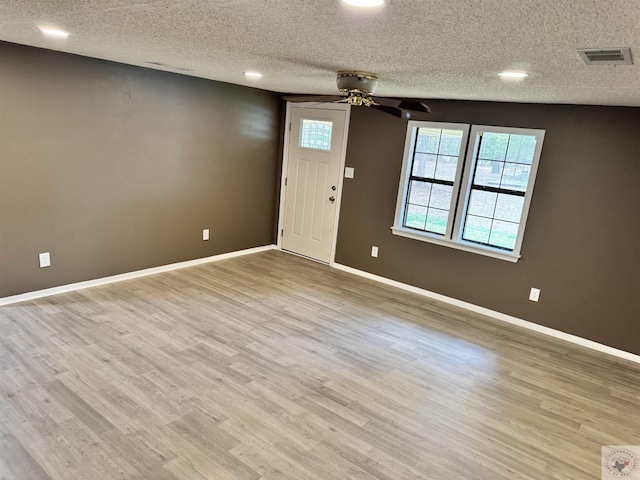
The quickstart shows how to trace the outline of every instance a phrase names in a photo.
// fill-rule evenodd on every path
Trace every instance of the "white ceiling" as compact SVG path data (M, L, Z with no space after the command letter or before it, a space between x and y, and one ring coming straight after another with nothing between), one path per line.
M335 70L354 69L378 72L380 79L377 94L381 96L640 106L640 0L387 0L386 6L369 11L346 6L335 0L1 0L0 5L0 39L13 42L163 70L178 71L146 63L157 62L192 71L179 73L288 93L336 94ZM630 66L587 66L577 57L576 48L630 47L637 64ZM65 41L43 37L37 29L39 25L59 27L72 33ZM531 74L523 81L500 80L495 74L506 69L523 69ZM259 70L265 77L256 81L246 80L243 71Z

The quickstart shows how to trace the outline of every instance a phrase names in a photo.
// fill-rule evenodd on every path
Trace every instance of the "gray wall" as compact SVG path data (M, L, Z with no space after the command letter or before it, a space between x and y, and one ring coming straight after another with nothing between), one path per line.
M277 95L264 91L0 42L0 297L273 243L281 124L281 104ZM38 268L38 252L51 251L52 267L43 269ZM202 242L202 228L211 228L211 241Z
M352 108L346 165L355 167L355 178L344 182L336 259L339 263L521 318L640 355L640 108L629 108L449 101L430 101L433 113L428 120L546 129L546 134L522 250L522 258L517 264L393 235L390 228L393 224L407 122L372 109ZM534 286L542 290L539 304L528 300L529 289ZM370 257L371 245L379 246L379 258Z

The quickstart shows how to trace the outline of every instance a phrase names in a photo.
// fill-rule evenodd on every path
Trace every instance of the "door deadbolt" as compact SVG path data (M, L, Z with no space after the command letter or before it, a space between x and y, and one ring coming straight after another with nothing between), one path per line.
M336 186L334 185L331 187L332 191L336 191Z

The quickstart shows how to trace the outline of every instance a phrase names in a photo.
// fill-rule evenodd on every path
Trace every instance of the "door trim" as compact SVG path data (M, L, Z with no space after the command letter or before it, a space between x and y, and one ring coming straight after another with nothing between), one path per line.
M291 121L292 107L298 107L310 109L329 110L341 110L345 111L345 117L343 143L340 159L340 174L338 180L336 195L336 211L329 265L335 264L335 254L337 239L339 221L346 155L351 105L344 103L323 103L311 102L295 103L287 102L285 120L285 125L282 168L281 177L277 237L277 241L276 246L278 250L282 250L282 238L281 233L283 228L284 218L284 206L286 190L285 183L288 171L290 132L289 125Z

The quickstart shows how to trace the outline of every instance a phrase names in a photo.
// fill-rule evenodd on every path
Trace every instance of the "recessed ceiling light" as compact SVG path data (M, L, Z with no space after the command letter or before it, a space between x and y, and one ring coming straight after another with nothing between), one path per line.
M360 7L375 7L383 5L385 0L341 0L345 3L349 5Z
M244 73L247 78L258 79L263 77L263 75L261 73L252 71L246 71Z
M513 71L504 71L497 74L497 75L504 78L524 78L529 76L529 74L525 72Z
M65 31L59 29L44 27L38 27L41 32L41 33L47 36L59 38L67 38L69 35L69 33Z

